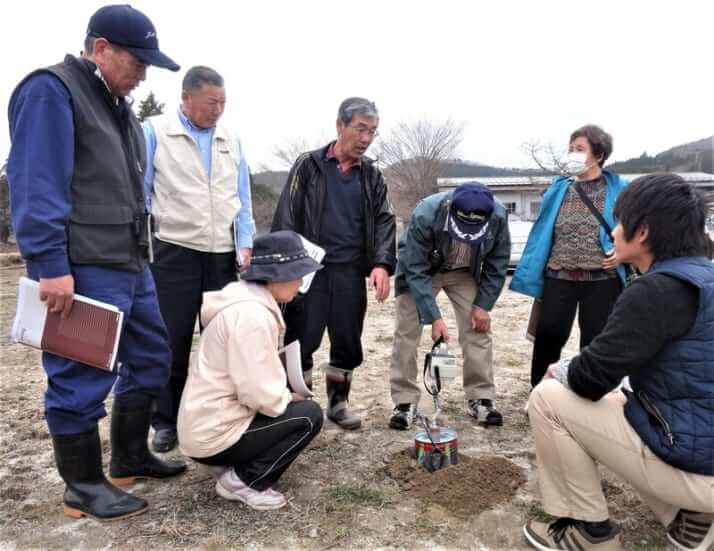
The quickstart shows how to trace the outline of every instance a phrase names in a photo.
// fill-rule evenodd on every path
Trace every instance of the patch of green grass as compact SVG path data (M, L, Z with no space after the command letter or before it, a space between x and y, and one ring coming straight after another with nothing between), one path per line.
M331 488L328 492L328 498L334 501L339 505L362 506L370 507L379 509L390 503L389 501L380 491L372 489L362 485L353 486L349 485L339 485Z
M527 516L528 520L534 520L542 522L551 522L554 520L552 516L545 512L542 508L540 502L534 501L529 505Z
M335 530L335 541L343 540L348 538L350 534L350 528L346 526L338 526Z

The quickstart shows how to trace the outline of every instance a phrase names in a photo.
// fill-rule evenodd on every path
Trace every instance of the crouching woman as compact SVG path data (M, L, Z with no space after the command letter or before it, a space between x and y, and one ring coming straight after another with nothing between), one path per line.
M544 511L558 518L550 524L532 521L524 528L527 539L536 549L622 549L616 528L609 523L607 506L596 463L604 465L633 486L668 531L668 539L678 550L707 550L714 542L714 322L714 265L711 261L712 245L705 231L706 208L702 197L678 175L657 174L635 179L617 198L614 213L619 222L612 233L618 260L634 264L642 274L622 292L602 332L572 360L550 365L543 381L532 391L528 411L535 441L540 492ZM611 392L628 375L632 390Z
M278 509L286 504L286 497L272 488L283 473L321 429L323 420L321 406L289 390L284 369L278 354L280 334L286 330L279 304L289 302L296 296L303 277L319 269L320 265L308 256L298 235L290 231L279 231L255 239L251 263L239 282L229 284L222 290L205 294L200 317L204 328L180 404L177 427L182 451L198 462L215 467L217 493L226 499L241 501L257 510Z

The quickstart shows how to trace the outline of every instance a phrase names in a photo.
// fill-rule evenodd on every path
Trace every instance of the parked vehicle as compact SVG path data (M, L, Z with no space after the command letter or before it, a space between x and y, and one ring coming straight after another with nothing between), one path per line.
M509 226L511 241L511 253L509 263L509 269L514 269L520 260L522 253L524 249L530 232L533 226L533 222L520 220L521 219L513 218L509 219Z

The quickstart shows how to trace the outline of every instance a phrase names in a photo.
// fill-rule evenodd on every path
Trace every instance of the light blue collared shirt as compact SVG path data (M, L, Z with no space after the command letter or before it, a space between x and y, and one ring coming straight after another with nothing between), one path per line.
M234 222L234 227L238 230L235 242L237 248L253 248L253 235L257 232L252 211L249 170L239 140L236 148L240 153L240 158L238 164L238 193L241 205ZM183 126L198 146L207 176L210 178L212 156L211 156L214 128L205 129L199 128L192 124L179 107L178 116ZM144 186L147 208L151 212L151 201L154 183L154 169L153 162L157 146L156 133L148 118L142 125L145 137L147 153L147 164L144 181Z

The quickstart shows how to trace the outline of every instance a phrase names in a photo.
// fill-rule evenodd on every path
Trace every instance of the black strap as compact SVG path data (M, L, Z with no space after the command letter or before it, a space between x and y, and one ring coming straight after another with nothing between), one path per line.
M605 230L610 239L614 244L614 240L612 234L612 229L599 210L595 206L591 200L580 186L580 182L573 180L573 186L583 202L596 218ZM628 284L633 277L635 274L633 268L628 264L622 264L625 274L625 279Z
M431 356L438 347L438 346L444 342L443 336L440 336L438 340L434 344L430 353L425 356L423 371L422 381L425 388L428 393L433 396L435 395L427 385L427 375L431 361ZM437 393L441 391L441 381L438 375L435 382L437 386Z
M597 219L603 227L607 233L608 237L612 240L612 229L599 210L595 206L585 192L580 186L578 181L574 181L573 186L583 202Z

